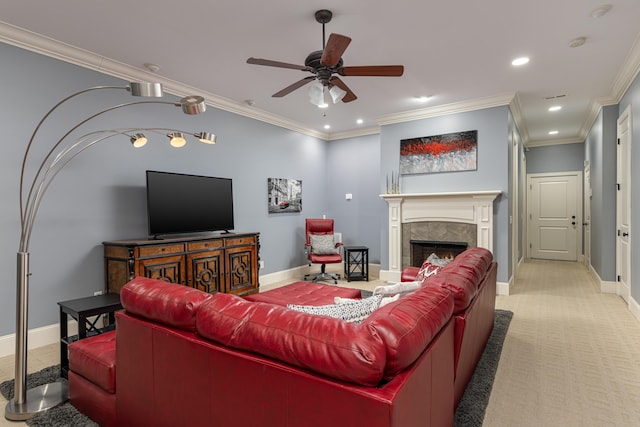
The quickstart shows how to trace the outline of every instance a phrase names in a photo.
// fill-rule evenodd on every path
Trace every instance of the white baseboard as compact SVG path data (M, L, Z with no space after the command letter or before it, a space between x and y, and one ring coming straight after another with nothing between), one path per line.
M400 282L401 280L401 272L386 270L380 270L379 275L380 279L389 282Z
M267 288L276 283L284 281L302 281L305 275L313 271L319 271L318 266L311 267L305 265L260 276L259 277L260 288ZM380 276L380 268L379 264L373 264L369 263L369 276L370 280L380 277L383 280ZM327 265L326 270L328 272L343 274L344 268L344 263Z
M630 298L629 303L629 309L636 319L640 321L640 305L634 298Z
M505 296L509 296L510 294L511 279L509 283L501 282L497 282L496 285L496 294L498 295Z
M60 331L59 324L55 324L29 330L27 340L28 350L56 343L60 341ZM15 354L15 334L16 333L0 337L0 357L10 356ZM78 327L77 322L73 321L68 322L68 331L69 335L73 335L77 334Z

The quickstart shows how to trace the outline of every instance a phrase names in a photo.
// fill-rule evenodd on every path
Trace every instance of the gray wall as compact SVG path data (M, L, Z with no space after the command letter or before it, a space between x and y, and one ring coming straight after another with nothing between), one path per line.
M379 183L380 159L380 140L379 135L372 135L330 142L327 171L327 186L329 213L335 220L336 229L343 233L343 240L345 244L356 245L363 245L369 247L369 259L370 263L380 264L380 232L387 227L385 212L388 205L380 198ZM345 197L348 192L354 197L347 201Z
M477 111L454 114L409 122L383 126L381 130L381 161L379 181L379 192L385 193L385 177L399 171L399 148L400 140L410 138L470 130L478 130L478 169L474 171L409 175L401 176L401 193L420 193L466 191L498 190L503 192L494 205L494 255L499 263L498 280L507 283L509 276L509 250L508 237L510 233L508 219L509 206L508 195L509 134L508 107L504 106ZM382 229L381 248L388 248L388 227ZM381 268L388 269L388 251L381 251ZM384 212L384 225L388 220L388 212Z
M75 137L92 130L128 127L169 127L193 131L210 130L218 135L218 143L212 147L191 139L183 149L170 148L164 135L148 135L151 142L141 149L133 149L125 136L96 145L73 160L54 182L41 205L31 243L30 328L58 323L57 302L90 295L103 288L102 240L145 237L147 233L145 195L145 170L149 169L233 178L236 230L261 232L261 258L265 261L264 274L304 265L303 244L304 218L331 212L327 194L327 165L330 147L328 142L213 108L198 116L185 116L175 106L149 105L121 109L95 119ZM0 94L0 105L5 131L1 165L0 196L3 202L0 208L0 267L6 272L4 284L0 288L0 336L14 332L16 255L19 241L18 183L21 163L27 141L36 124L50 107L73 92L97 85L125 85L126 82L8 45L0 44ZM90 113L116 104L138 100L123 90L105 90L86 94L72 100L51 116L33 147L33 159L37 159L68 129ZM303 213L268 215L267 210L267 180L270 176L303 180ZM368 239L377 231L354 228L348 237L357 242L366 242L359 232ZM362 165L355 162L350 169L356 186L360 188L358 168ZM371 180L368 171L364 176L365 185ZM36 166L32 163L26 168L31 174Z
M581 142L580 143L567 144L548 146L530 148L525 154L527 158L527 174L578 171L583 171L585 155L584 146Z
M616 133L618 110L618 106L607 106L602 109L588 135L585 142L585 159L590 162L592 195L591 206L591 228L592 232L591 245L591 265L603 281L615 281L615 253L616 239L615 235L616 219L616 193L614 188L616 181Z

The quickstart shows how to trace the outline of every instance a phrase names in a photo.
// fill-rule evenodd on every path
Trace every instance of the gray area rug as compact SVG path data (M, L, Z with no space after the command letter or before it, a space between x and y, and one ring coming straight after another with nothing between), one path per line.
M503 344L513 313L505 310L496 310L494 327L477 367L456 410L454 423L455 427L481 427L488 402L501 353ZM38 415L26 421L27 425L35 427L94 427L98 425L77 411L69 402ZM55 365L27 376L27 389L59 380L59 365ZM7 400L13 398L14 388L14 380L9 380L0 384L0 392Z
M473 375L455 411L454 427L481 427L491 392L503 345L511 320L513 316L513 312L505 310L496 310L495 314L494 327Z

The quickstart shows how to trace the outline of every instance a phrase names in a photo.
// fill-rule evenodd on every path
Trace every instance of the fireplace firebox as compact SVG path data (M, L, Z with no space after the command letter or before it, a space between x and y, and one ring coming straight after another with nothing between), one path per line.
M410 240L410 261L412 266L416 267L420 267L424 261L426 259L432 254L444 259L453 259L459 254L463 252L468 248L468 244L464 242L432 241L434 240Z

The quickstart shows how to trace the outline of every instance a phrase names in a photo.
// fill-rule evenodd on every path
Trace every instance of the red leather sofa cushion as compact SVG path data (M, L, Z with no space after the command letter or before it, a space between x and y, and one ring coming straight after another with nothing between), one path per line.
M477 281L472 277L475 275L472 271L464 269L448 269L441 271L438 275L428 278L423 282L423 286L429 287L433 286L442 288L448 290L454 296L454 313L458 313L467 308L477 293Z
M467 250L458 256L450 263L440 270L438 274L425 278L423 282L423 286L438 286L447 289L453 294L455 303L454 309L454 313L460 313L464 311L473 300L478 291L478 285L486 273L493 260L493 254L486 248L475 247ZM401 277L401 281L411 281L416 280L416 276L419 271L418 267L408 267L403 270Z
M120 295L122 305L129 312L170 326L189 331L195 331L195 314L201 304L210 299L211 295L196 289L171 283L143 277L136 277L125 285L121 290Z
M196 320L197 334L226 346L260 354L343 381L370 386L376 385L381 381L386 361L386 351L383 341L373 328L359 326L337 319L298 312L276 305L248 301L235 295L218 293L199 308Z
M256 294L246 296L245 300L269 303L284 306L288 304L321 306L322 305L333 304L335 297L350 298L360 298L361 292L359 289L345 288L310 282L296 282L277 288Z
M116 367L116 331L110 331L105 333L77 341L69 345L69 364L70 370L83 377L92 383L109 393L115 393L116 387L115 373Z
M386 354L387 360L384 374L384 378L390 378L411 365L427 347L432 340L448 322L452 315L454 305L452 296L446 290L436 287L422 287L414 292L378 309L365 319L362 326L371 328L382 337L386 345Z

